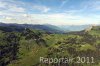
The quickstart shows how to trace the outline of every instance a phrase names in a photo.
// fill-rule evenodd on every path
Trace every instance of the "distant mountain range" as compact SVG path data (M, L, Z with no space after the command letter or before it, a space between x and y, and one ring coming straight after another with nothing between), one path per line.
M36 25L30 24L23 24L9 23L10 24L4 23L0 23L0 30L7 31L7 32L14 31L22 31L26 28L34 29L38 30L42 30L46 32L53 33L64 33L74 31L80 31L85 29L91 26L92 25L66 25L58 26L47 24L39 25L41 24L34 24Z
M22 31L26 28L34 29L39 30L44 30L45 32L54 33L63 33L65 32L58 27L53 25L46 24L42 25L38 24L37 25L27 24L13 24L15 23L11 24L12 23L8 24L4 23L0 23L0 30L7 31L7 32L16 31Z
M59 28L64 30L65 32L66 30L73 31L81 31L90 27L92 25L62 25L57 27L59 27Z

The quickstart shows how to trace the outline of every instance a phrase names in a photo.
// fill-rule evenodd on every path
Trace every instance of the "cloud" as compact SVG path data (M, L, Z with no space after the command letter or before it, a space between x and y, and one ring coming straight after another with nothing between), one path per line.
M93 8L97 10L100 10L100 1L98 0L94 1L96 2L92 2L94 3L90 6Z
M39 5L33 5L33 9L38 10L45 13L49 11L50 9L50 8L45 6Z
M5 8L6 4L0 1L0 8Z
M21 7L13 6L9 6L9 7L8 11L11 12L25 12L25 9Z
M24 4L22 3L17 1L11 0L10 1L6 0L2 1L4 0L0 0L0 10L6 12L25 12L26 9L20 5Z
M100 19L98 17L100 16L99 14L97 18L96 16L95 18L91 16L87 16L75 15L63 13L58 13L54 14L19 14L15 15L15 14L12 16L6 16L6 18L1 21L3 22L14 23L12 22L21 24L25 23L32 24L46 24L61 25L75 25L90 24L97 24L98 22L99 20L100 22Z
M23 13L27 11L34 10L38 10L39 12L46 13L51 10L49 7L43 5L35 4L36 5L28 3L17 0L0 0L0 10L4 11L13 12L21 12L19 13L23 12ZM26 7L26 5L27 5L27 6ZM31 7L30 8L30 6L31 6Z
M70 0L63 0L60 6L60 8L61 8Z
M9 17L5 17L6 20L12 20L14 18Z
M81 3L81 9L92 11L99 11L100 9L100 0L87 0L89 1L85 1Z

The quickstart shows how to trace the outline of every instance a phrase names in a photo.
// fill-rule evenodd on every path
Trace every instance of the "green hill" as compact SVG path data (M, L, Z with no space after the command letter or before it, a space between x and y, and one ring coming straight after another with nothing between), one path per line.
M94 26L91 30L87 32L83 31L75 32L64 34L51 34L47 33L44 31L37 30L31 29L25 29L24 31L20 32L14 32L16 31L10 32L0 31L0 54L0 65L3 66L57 66L59 63L44 63L40 62L40 57L53 58L74 58L73 62L67 63L60 62L60 65L61 66L91 66L99 66L100 58L100 34L100 26ZM83 60L81 61L77 61L80 60L76 58L79 58L83 59ZM82 58L84 58L87 60L83 61L85 60Z

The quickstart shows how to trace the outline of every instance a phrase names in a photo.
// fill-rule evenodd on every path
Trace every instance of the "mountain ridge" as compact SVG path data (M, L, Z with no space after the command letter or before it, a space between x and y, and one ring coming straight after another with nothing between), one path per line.
M18 31L19 28L20 32L22 29L22 31L26 28L34 29L39 30L44 30L45 32L52 33L63 33L65 32L58 27L53 25L47 25L35 24L37 25L29 24L21 24L11 23L5 24L7 23L0 23L0 29L3 30L3 27L4 29L5 27L8 32L11 31L15 31L13 30ZM5 28L4 30L5 32Z

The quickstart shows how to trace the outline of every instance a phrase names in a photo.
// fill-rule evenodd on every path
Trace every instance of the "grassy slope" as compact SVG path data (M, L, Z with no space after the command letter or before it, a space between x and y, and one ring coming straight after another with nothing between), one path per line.
M20 47L18 57L20 58L16 61L14 61L9 65L7 66L29 66L33 65L34 62L34 64L38 62L36 61L40 61L38 59L40 58L38 57L45 56L45 54L47 50L47 48L43 46L41 46L41 47L37 45L34 41L35 40L25 40L23 37L20 42Z
M72 35L62 34L49 34L51 35L44 34L44 37L43 37L46 41L49 46L49 47L40 46L39 46L32 40L31 39L29 43L29 41L24 39L23 37L20 42L20 46L19 55L18 55L20 59L8 65L9 66L31 66L38 63L39 61L39 57L44 56L46 56L48 51L49 51L48 48L50 47L59 49L61 49L58 47L62 46L66 48L70 46L66 45L64 45L60 44L62 45L57 44L58 41L63 42L61 43L68 41L65 39L69 38L73 38L77 36L79 38L77 40L84 38L78 35L76 35L70 34ZM94 36L96 36L100 37L100 33L99 29L96 28L88 32L90 34ZM66 52L64 49L64 53L60 52L59 53L62 55L65 55L63 54L68 55L69 54L67 50ZM30 45L30 49L28 51L26 47L27 46L29 46ZM86 47L88 49L87 47L91 47L90 48L94 46L88 45L86 45ZM73 45L73 48L75 46L76 47L79 45ZM99 40L97 40L98 44L100 43ZM54 54L57 53L56 54L59 52L53 52ZM84 50L82 46L81 48L83 50ZM89 65L85 65L83 66L87 66ZM28 43L29 45L27 45ZM97 66L99 66L98 64Z

